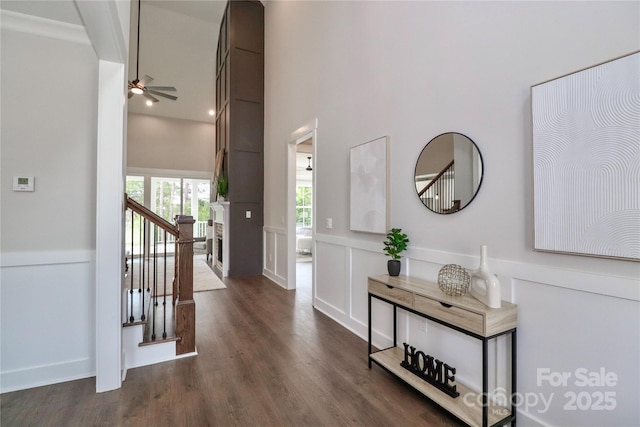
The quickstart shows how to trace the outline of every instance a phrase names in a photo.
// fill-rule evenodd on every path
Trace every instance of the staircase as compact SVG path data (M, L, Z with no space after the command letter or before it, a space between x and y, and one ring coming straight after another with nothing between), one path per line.
M125 195L126 219L130 236L130 244L124 249L127 255L123 288L123 342L124 364L125 369L148 365L195 354L195 304L193 300L193 226L195 222L191 216L176 216L174 224L170 223L141 204Z
M455 199L455 163L454 159L430 180L418 193L418 195L425 206L436 213L447 214L457 212L460 208L460 200Z

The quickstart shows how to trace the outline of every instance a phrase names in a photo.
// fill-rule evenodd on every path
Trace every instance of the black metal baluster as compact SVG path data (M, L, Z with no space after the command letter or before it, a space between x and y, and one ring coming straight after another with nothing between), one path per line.
M139 237L140 247L140 254L138 255L140 258L140 272L138 275L138 290L142 296L142 305L140 310L142 310L142 314L140 316L140 320L143 321L147 318L147 316L144 311L144 266L144 237L145 221L142 215L138 215L139 220L140 224L140 233Z
M436 193L435 198L436 196L436 212L440 213L441 211L441 203L440 196L442 183L441 179L436 182L436 187L435 189Z
M166 320L167 316L166 307L167 283L167 232L165 229L164 234L164 280L163 287L164 285L163 294L163 311L164 309L163 318L163 338L167 338L166 325Z
M446 191L445 204L442 210L446 210L450 209L451 205L451 198L452 200L451 193L451 180L450 176L447 176L446 180L445 180L444 184L446 187ZM449 175L450 171L450 169L447 174L448 175Z
M141 266L140 262L142 262L143 250L140 246L139 251L139 272L137 280L138 284L138 291L142 293L142 288L141 275L142 273ZM137 217L138 217L139 227L139 243L140 245L143 239L143 231L144 225L143 220L144 220L142 216L138 214Z
M151 221L147 220L148 226L149 228L146 233L147 245L148 246L144 249L148 252L146 252L148 258L146 263L147 269L146 282L147 292L151 292L150 286L151 260L150 262L151 253L150 255L151 247L151 225L152 225Z
M152 340L156 340L156 335L155 331L157 310L158 303L157 300L158 296L157 295L157 225L154 224L153 241L153 267L154 271L153 288L153 308L152 331Z
M132 235L131 242L131 263L130 270L129 274L131 275L130 286L130 297L129 295L130 303L130 311L129 322L133 322L135 318L133 314L134 309L133 304L133 294L134 282L133 273L134 269L133 260L134 252L133 248L134 242L134 214L135 214L133 210L131 210L131 231L132 229L131 237ZM129 262L129 260L126 261Z
M455 162L451 167L451 202L452 200L451 207L456 209L453 211L457 211L455 200Z
M141 242L142 244L140 256L140 288L142 296L141 300L142 304L141 308L142 312L141 317L141 321L144 321L146 319L145 308L145 292L141 289L144 287L145 273L146 244L146 228L147 220L141 216L142 226L141 228L142 236Z

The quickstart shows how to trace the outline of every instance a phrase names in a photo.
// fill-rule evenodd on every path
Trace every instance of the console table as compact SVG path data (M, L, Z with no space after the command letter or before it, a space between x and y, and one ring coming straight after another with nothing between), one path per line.
M516 382L516 345L517 305L502 300L501 308L489 308L469 295L454 297L444 294L435 283L404 276L396 276L381 275L368 278L368 361L370 369L374 362L423 394L431 400L470 426L486 427L510 423L515 426L516 417L515 404ZM460 394L457 398L451 397L399 365L404 359L404 350L397 347L397 308L402 309L482 341L482 395L457 382L457 389ZM503 335L511 335L511 407L498 406L487 400L488 386L488 341ZM376 352L372 352L371 302L373 297L393 306L393 346ZM474 401L474 405L467 405L465 401L469 402Z

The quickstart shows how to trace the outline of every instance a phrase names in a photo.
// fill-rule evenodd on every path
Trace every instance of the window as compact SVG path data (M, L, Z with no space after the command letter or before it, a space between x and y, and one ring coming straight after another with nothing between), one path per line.
M194 225L194 237L206 237L207 220L210 218L210 191L211 184L209 180L195 179L183 179L183 214L193 216L196 221Z
M136 220L132 225L132 216L129 211L125 217L125 243L127 250L131 250L134 252L130 256L138 255L142 252L141 249L142 236L140 222ZM144 188L144 176L127 176L126 180L125 191L128 196L139 203L144 204L145 195Z
M312 227L312 187L309 185L302 185L298 184L296 188L296 228L305 227Z
M210 201L211 181L207 179L189 178L185 177L137 176L126 176L126 193L133 199L144 205L169 222L173 223L176 215L190 215L196 220L194 227L194 237L206 237L207 222L210 217ZM131 244L131 219L127 218L127 243ZM136 234L134 229L134 237Z

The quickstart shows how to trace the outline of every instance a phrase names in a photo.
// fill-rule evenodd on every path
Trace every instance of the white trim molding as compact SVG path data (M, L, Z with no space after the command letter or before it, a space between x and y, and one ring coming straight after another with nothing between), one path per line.
M38 17L5 10L0 10L0 27L3 29L51 38L86 45L91 45L90 40L84 27L82 26Z
M184 170L163 169L131 167L126 167L126 174L132 176L166 177L190 179L209 179L213 181L213 173L206 171Z
M71 264L93 262L95 261L95 250L88 250L47 251L29 252L9 252L0 254L0 268L43 265L64 264Z

